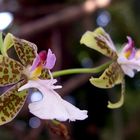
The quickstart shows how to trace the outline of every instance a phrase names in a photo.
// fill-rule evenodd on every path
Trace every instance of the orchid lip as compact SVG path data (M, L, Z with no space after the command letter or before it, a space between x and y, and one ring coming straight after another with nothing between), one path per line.
M72 121L79 120L83 120L87 118L88 117L87 112L86 110L81 110L74 106L68 102L62 99L58 93L53 90L61 87L62 86L52 85L58 81L55 79L45 80L41 80L39 79L35 81L33 80L29 80L28 83L19 88L19 91L21 91L25 89L32 88L36 88L41 92L43 96L42 100L41 100L34 102L30 103L28 107L29 107L30 112L36 116L42 119L56 119L60 121L64 121L68 120Z

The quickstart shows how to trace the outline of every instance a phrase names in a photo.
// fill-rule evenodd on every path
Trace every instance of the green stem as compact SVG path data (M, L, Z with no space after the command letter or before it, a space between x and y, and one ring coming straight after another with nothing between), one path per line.
M52 73L54 78L55 77L66 75L73 74L90 73L94 73L92 74L97 73L98 73L102 71L108 67L112 62L113 61L109 62L108 62L102 65L95 68L81 68L69 69L57 71Z

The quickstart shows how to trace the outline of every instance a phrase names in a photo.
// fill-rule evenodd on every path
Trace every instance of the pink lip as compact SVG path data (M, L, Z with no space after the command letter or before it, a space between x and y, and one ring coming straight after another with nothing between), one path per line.
M135 57L136 51L134 47L134 42L131 37L127 36L128 42L126 45L126 47L124 51L125 53L129 51L131 52L130 57L129 55L128 59L131 59Z

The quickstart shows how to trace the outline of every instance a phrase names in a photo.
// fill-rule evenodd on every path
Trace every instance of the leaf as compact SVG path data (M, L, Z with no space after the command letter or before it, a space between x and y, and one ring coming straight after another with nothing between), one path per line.
M13 84L19 81L23 78L23 74L22 74L24 67L18 62L12 59L11 59L8 57L0 55L0 86L4 86Z
M115 86L116 84L120 84L122 81L124 76L123 72L118 63L115 62L111 64L103 73L99 78L90 78L90 82L95 86L101 88L111 88Z
M19 87L21 87L24 83L25 85L26 81L22 81L12 87L0 96L0 125L2 125L9 122L13 120L19 112L23 106L25 102L27 95L28 91L26 90L25 90L18 92Z
M101 28L98 28L94 31L93 32L87 31L82 37L80 41L81 44L85 44L86 46L91 48L111 58L116 59L117 57L117 53L114 45L109 35L105 32L103 28L99 27Z

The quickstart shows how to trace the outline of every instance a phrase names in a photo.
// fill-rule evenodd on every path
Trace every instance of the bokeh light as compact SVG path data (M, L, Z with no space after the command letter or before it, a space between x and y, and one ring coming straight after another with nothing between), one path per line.
M0 30L4 30L5 29L12 23L13 19L13 15L9 12L1 12L0 15Z
M30 98L31 102L34 102L42 100L43 96L41 92L37 91L32 93Z
M38 128L40 126L41 122L39 118L35 117L31 117L29 121L29 126L32 128Z
M86 57L82 59L81 63L82 67L88 68L93 67L93 62L91 58L87 57Z
M96 20L97 25L103 27L107 26L111 19L110 13L107 11L102 11L98 16Z

